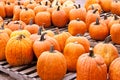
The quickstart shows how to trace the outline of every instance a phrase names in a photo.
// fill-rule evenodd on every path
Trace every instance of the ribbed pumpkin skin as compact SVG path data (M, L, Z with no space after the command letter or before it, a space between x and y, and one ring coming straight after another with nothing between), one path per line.
M29 38L25 37L23 37L20 39L18 38L20 35L16 37L12 37L8 42L6 46L6 48L5 53L7 62L12 66L18 66L27 64L31 63L31 62L33 59L32 42Z
M93 57L90 57L89 54L87 54L87 53L82 55L78 58L77 65L77 80L107 80L107 67L105 63L104 62L104 61L102 57L98 55L94 55Z
M69 43L65 46L64 51L63 53L66 59L67 63L67 70L70 71L76 71L76 64L79 56L83 54L84 52L85 54L85 50L84 47L80 44L76 42L72 42L74 43Z
M8 34L4 32L0 32L0 60L4 60L5 58L5 48L7 43L9 39L9 38Z
M120 58L118 58L114 60L111 64L109 70L109 75L110 79L108 80L120 80Z
M104 59L105 62L108 67L109 67L109 66L113 60L117 58L118 57L119 57L118 51L116 47L113 45L109 43L100 43L94 46L94 53L97 54L101 55Z
M44 80L62 80L62 79L66 73L67 69L67 66L65 58L62 53L59 52L54 50L54 52L50 53L52 52L47 51L42 53L38 59L37 66L37 72L41 79Z

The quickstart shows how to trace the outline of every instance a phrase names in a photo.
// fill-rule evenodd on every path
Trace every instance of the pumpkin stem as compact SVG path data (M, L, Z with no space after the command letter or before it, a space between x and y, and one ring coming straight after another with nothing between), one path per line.
M57 9L58 12L60 10L60 6L58 6Z
M81 8L81 6L82 5L78 4L78 8Z
M80 19L78 18L75 20L80 21Z
M94 6L92 5L91 4L91 9L94 10Z
M20 4L21 6L20 1L17 2L19 6Z
M104 15L104 20L107 20L108 16L107 18L107 15Z
M40 1L39 4L40 5L42 5Z
M90 57L94 57L93 49L91 48L90 47L90 51L89 55Z
M57 7L58 5L58 0L56 3Z
M15 21L14 24L20 24L19 21Z
M42 27L40 27L38 31L38 35L41 35L42 29Z
M45 27L44 29L45 26L45 23L43 23L42 26L42 30L45 31Z
M106 37L104 41L104 43L109 43L111 40L111 35L110 35Z
M17 38L17 40L22 40L20 39L24 38L26 37L22 34L20 34Z
M40 41L44 41L46 39L44 37L47 33L46 32L42 34L40 38Z
M10 2L7 2L8 5L10 5Z
M22 9L22 6L18 7L21 9Z
M99 10L97 9L96 9L92 12L95 13Z
M28 8L27 7L24 8L27 12Z
M33 18L31 18L29 22L29 25L32 25L33 23Z
M46 7L48 5L48 1L46 1L45 4Z
M53 53L54 49L54 46L52 44L50 47L50 53Z
M76 4L75 3L74 5L77 10L78 8Z
M96 18L96 22L95 25L99 25L100 23L98 18Z
M114 18L114 20L118 20L119 19L117 15L115 13Z

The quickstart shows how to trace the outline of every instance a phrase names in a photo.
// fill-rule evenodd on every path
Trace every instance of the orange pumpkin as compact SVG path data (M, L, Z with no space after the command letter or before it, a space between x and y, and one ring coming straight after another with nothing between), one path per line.
M0 45L1 43L0 48L0 60L5 60L6 59L5 55L5 51L6 45L9 39L9 37L7 33L3 32L0 31Z
M67 66L65 58L62 53L58 51L53 49L53 47L51 47L50 51L46 51L42 53L38 59L37 64L37 72L39 76L42 80L62 80L64 76L65 75L67 70Z
M4 18L6 17L5 6L4 8L5 4L4 2L0 2L0 15L3 19Z
M42 52L46 51L50 49L50 45L53 45L56 50L60 51L60 47L58 43L55 39L48 36L45 36L46 33L43 33L40 38L41 39L36 40L33 44L33 50L37 58L42 54Z
M78 18L83 21L85 21L86 16L86 12L87 13L85 8L81 7L79 6L81 5L78 5L79 7L74 8L70 10L69 15L70 20L76 20Z
M33 10L32 9L24 8L26 9L22 9L20 13L20 20L26 23L27 24L29 24L30 20L33 19L33 24L34 22L35 14Z
M74 36L78 34L84 34L87 30L87 28L85 22L80 20L78 17L76 20L71 20L68 25L68 32L72 35Z
M36 24L33 24L33 19L31 19L28 26L27 24L24 28L26 30L27 30L32 34L34 34L38 32L39 28L40 27Z
M104 42L100 43L99 43L96 45L95 45L93 50L95 54L98 54L102 56L103 57L106 64L109 70L109 65L110 65L112 61L118 57L119 57L119 54L117 48L112 44L108 42L110 41L108 37L107 37Z
M8 17L12 17L13 15L14 3L7 2L5 6L5 10L7 18Z
M28 64L32 62L33 58L32 43L32 41L28 38L23 35L18 35L20 36L13 37L9 40L6 46L5 53L7 62L12 66L18 66Z
M89 28L89 34L92 39L97 40L103 40L107 37L109 33L108 28L105 23L106 22L102 23L104 22L99 22L98 18L97 17L96 22L91 23L90 27Z
M63 53L66 59L67 63L67 70L70 71L76 71L76 64L79 56L83 54L84 52L85 54L85 50L83 46L77 42L72 42L74 43L69 43L66 45L65 46Z
M54 26L61 27L65 27L68 22L68 20L66 12L64 10L60 9L60 7L59 5L56 11L55 9L52 13L52 22Z
M114 24L111 26L110 32L111 38L114 43L120 44L120 24L118 23Z
M33 9L37 6L36 2L34 2L30 1L28 5L26 7L30 9L35 10Z
M43 12L38 12L35 17L35 23L39 25L39 26L43 26L41 25L45 24L44 27L47 28L45 27L50 27L51 25L51 16L49 12L45 11Z
M83 54L78 58L77 65L77 80L107 80L107 67L105 63L103 58L102 57L98 55L93 53L93 51L90 51L90 53Z
M89 53L90 43L89 41L86 37L77 35L78 36L71 36L66 40L65 45L67 45L69 43L73 42L77 42L82 45L83 45L83 46L85 49L86 54L88 51Z
M109 78L110 76L109 80L119 80L120 78L120 73L119 75L120 71L119 73L120 69L120 57L118 58L116 58L111 64L109 70Z

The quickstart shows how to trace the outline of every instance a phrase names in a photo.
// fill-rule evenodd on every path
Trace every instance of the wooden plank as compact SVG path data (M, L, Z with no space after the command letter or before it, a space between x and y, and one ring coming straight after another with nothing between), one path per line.
M31 67L19 72L21 74L26 74L30 73L34 71L36 71L36 66L32 66L34 67Z
M6 61L0 61L0 65L6 64L8 62Z
M32 77L38 77L38 76L37 72L35 72L33 73L28 75L28 77L34 78Z
M68 73L68 75L67 73L63 79L64 80L72 80L76 78L76 73Z
M2 67L6 69L12 67L11 65L7 64Z

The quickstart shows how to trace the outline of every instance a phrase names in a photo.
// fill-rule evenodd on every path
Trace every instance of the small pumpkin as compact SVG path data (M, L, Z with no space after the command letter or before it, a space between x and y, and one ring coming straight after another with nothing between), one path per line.
M21 34L22 35L19 35L15 37L10 38L10 39L7 44L6 46L5 53L6 59L8 63L12 66L19 66L27 64L30 64L32 62L33 58L32 43L32 41L28 38Z
M108 36L104 41L104 42L96 44L93 49L94 53L97 54L101 55L103 57L106 64L109 70L109 67L112 61L118 57L119 57L119 54L117 49L114 45L110 43L110 36Z
M45 24L44 27L46 28L51 26L51 16L49 12L45 11L43 12L38 12L35 17L35 23L39 25L39 26L43 26L41 25Z
M34 34L38 32L39 28L40 27L36 24L33 24L33 19L31 19L29 23L29 24L24 27L24 30L28 30L31 34Z
M33 50L37 58L43 53L41 52L48 51L50 49L50 45L53 45L56 50L60 51L60 47L58 43L54 38L47 36L46 37L46 33L43 33L40 37L40 39L36 40L33 44Z
M85 37L78 34L79 35L73 36L71 36L66 40L65 45L68 45L66 44L73 42L71 43L76 42L77 42L83 46L85 50L86 54L87 53L89 52L90 44L89 40Z
M77 80L107 80L107 67L105 63L103 58L100 56L96 54L95 55L91 49L90 52L91 53L86 53L81 55L78 59L77 64Z
M20 13L20 20L26 23L27 24L29 24L31 18L32 20L33 18L33 24L34 22L35 14L33 10L31 9L29 9L25 7L25 9L22 9Z
M55 9L52 13L52 22L54 26L61 27L65 27L68 22L68 18L66 12L64 10L60 9L60 7L59 5L56 11Z
M81 20L78 18L75 20L71 20L68 25L68 32L72 35L74 36L78 34L82 34L83 35L87 30L87 28L85 22Z
M70 71L74 71L72 72L76 71L76 64L79 56L85 53L85 50L83 46L77 42L73 42L69 43L66 45L65 46L63 53L65 57L67 64L67 70Z
M56 50L55 51L53 47L54 46L50 47L50 51L46 51L42 53L38 59L37 64L37 72L39 76L42 80L62 80L64 76L65 75L67 70L67 66L65 58L62 53Z
M1 43L0 48L0 60L5 60L6 59L5 54L5 50L7 43L9 39L9 37L7 33L3 32L0 31L0 45Z
M105 23L106 22L99 22L99 19L97 17L96 22L91 23L90 27L89 28L89 34L92 39L97 40L103 40L107 37L109 33L108 28Z

